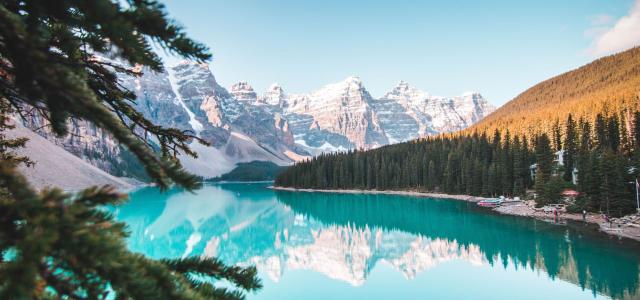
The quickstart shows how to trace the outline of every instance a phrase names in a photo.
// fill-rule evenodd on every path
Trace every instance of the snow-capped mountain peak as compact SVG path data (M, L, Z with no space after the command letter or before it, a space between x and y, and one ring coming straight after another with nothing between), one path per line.
M283 88L277 83L273 83L267 90L264 94L262 98L259 99L259 101L270 105L281 105L285 99L286 95Z
M402 102L417 104L425 102L430 99L434 97L430 94L415 87L411 85L405 81L400 81L392 90L384 94L381 98L384 99L390 99Z
M257 99L257 95L251 85L250 85L246 82L239 82L235 84L233 84L230 88L230 93L239 101L256 101Z

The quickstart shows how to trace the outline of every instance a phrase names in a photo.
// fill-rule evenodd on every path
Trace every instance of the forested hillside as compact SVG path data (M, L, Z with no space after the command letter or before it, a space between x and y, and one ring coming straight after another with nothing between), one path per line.
M576 119L582 117L593 120L598 113L606 114L619 113L625 111L630 112L638 109L640 93L640 46L621 53L599 59L579 68L544 81L527 90L466 131L469 132L492 132L496 129L508 129L515 134L530 134L542 131L549 133L557 120L564 121L569 113L573 114Z

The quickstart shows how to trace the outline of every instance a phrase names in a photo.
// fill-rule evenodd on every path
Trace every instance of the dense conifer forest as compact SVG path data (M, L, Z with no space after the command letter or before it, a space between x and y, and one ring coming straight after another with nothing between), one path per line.
M584 209L618 215L633 212L635 205L635 187L633 183L638 174L640 158L640 113L635 112L630 119L627 112L607 116L600 114L593 120L581 119L575 120L571 113L564 122L556 121L550 134L544 133L531 136L512 135L508 129L503 132L497 130L490 136L478 133L438 136L366 151L351 151L344 153L325 154L297 164L283 172L276 180L275 185L301 188L338 189L415 190L494 197L499 195L510 196L526 196L527 190L535 190L538 206L563 201L562 191L569 188L578 190L581 194L570 208L574 210Z

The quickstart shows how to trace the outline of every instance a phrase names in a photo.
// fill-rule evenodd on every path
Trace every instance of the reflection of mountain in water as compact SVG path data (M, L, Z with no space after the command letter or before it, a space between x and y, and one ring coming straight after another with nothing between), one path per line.
M160 194L154 189L143 189L133 194L131 203L117 209L118 219L127 222L132 232L130 247L153 257L180 257L188 255L217 256L229 263L245 265L255 264L274 281L278 281L287 269L311 270L356 286L363 284L373 267L381 262L391 265L409 279L443 262L461 260L473 265L508 264L544 271L552 278L559 278L616 298L637 296L639 276L637 245L607 241L567 228L522 218L497 217L480 212L470 213L466 203L442 200L424 200L384 195L347 195L316 193L271 192L256 184L227 184L207 186L194 194L174 190L167 194Z

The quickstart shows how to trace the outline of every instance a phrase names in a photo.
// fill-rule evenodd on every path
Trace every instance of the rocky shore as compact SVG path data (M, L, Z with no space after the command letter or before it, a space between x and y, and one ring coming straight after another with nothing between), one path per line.
M620 218L610 218L611 222L607 222L602 214L594 213L587 213L585 218L579 213L572 213L560 212L556 221L561 222L569 220L572 221L580 221L598 225L600 230L605 233L610 235L627 238L640 241L640 214L630 215ZM546 220L552 220L556 219L555 215L551 212L545 212L544 210L534 207L533 203L529 201L499 206L493 209L496 212L501 214L531 217Z
M607 222L601 214L588 213L584 221L581 214L561 212L559 213L556 221L563 222L568 220L575 221L582 221L598 225L601 231L607 234L611 235L640 241L640 215L631 215L620 218L611 218L611 222ZM273 186L272 189L288 191L305 192L339 193L348 194L375 194L398 195L417 197L451 199L472 202L476 203L489 198L465 195L456 195L436 193L429 193L417 191L390 191L347 189L298 189L294 188ZM528 217L544 220L553 220L556 218L554 214L534 207L532 201L513 201L492 209L494 211L500 214Z

